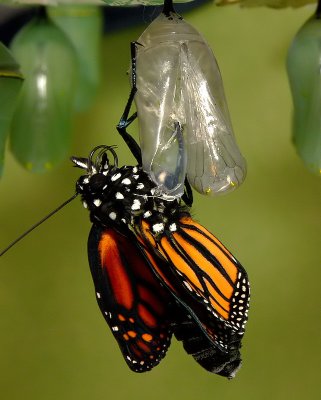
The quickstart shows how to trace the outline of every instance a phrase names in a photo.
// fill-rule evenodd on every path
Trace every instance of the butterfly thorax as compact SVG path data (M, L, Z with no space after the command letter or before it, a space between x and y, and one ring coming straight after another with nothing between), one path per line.
M159 191L157 186L143 169L139 166L124 166L120 168L110 163L108 159L100 157L99 162L93 163L89 162L90 159L78 159L73 157L73 162L79 167L86 169L87 173L79 178L76 185L76 190L82 197L83 206L90 211L90 215L92 223L98 223L103 226L135 226L143 219L148 219L152 225L155 233L163 231L166 226L171 226L173 221L177 221L178 215L181 211L180 201L174 197L169 196Z

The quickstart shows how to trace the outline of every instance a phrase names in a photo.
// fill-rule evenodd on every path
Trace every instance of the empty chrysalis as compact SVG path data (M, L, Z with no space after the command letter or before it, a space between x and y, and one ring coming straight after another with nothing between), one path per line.
M221 75L215 58L207 43L196 29L186 22L165 2L164 10L147 28L139 38L136 47L137 92L135 96L144 169L149 173L154 181L164 190L178 196L183 192L185 175L192 187L202 194L215 195L232 191L242 183L246 174L246 163L236 143L225 97Z

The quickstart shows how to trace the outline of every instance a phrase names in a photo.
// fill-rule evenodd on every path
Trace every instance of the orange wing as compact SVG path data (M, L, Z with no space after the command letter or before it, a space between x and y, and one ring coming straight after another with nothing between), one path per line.
M151 224L146 220L142 221L139 230L139 236L143 238L144 244L158 257L168 262L159 264L155 259L151 264L152 268L163 268L156 272L164 281L172 292L190 311L196 321L218 347L229 351L236 332L240 339L243 334L248 312L249 300L249 284L246 272L242 266L217 238L189 216L184 216L160 234L156 235L152 233Z
M132 242L131 238L124 236L112 229L102 229L94 225L89 235L88 246L89 261L96 292L97 301L102 313L119 345L125 359L130 368L136 372L143 372L149 370L159 363L165 355L171 340L172 332L170 324L170 294L162 288L142 255Z

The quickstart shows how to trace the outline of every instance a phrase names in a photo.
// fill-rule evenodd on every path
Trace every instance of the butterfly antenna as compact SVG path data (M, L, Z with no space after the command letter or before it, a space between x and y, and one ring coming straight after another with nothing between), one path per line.
M75 193L72 197L68 199L55 209L35 224L22 234L5 248L4 250L0 252L0 257L3 255L11 248L40 225L60 210L73 200L78 196L78 193Z

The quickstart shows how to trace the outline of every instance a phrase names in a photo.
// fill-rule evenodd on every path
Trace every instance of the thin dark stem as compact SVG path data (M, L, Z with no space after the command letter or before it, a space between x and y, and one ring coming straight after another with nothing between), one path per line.
M173 1L171 0L164 0L164 2L163 11L162 11L165 16L170 16L171 11L172 12L175 12L173 5Z
M318 3L315 15L316 17L316 19L320 19L321 17L321 0L318 0Z
M0 256L4 255L6 252L21 240L30 233L36 228L52 216L69 203L73 200L78 196L78 193L77 193L63 203L58 207L43 218L35 224L22 234L9 245L2 251L0 252Z
M36 10L36 15L38 19L43 19L47 20L48 18L47 11L46 7L41 5L42 6L39 6Z

